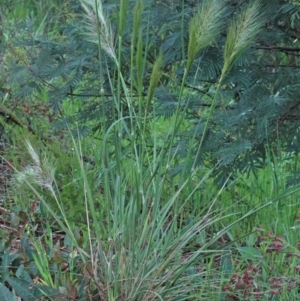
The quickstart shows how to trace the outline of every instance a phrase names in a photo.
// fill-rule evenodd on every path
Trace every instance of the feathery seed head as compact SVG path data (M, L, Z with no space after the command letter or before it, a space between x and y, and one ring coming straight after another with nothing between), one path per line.
M247 5L230 23L227 34L227 37L224 50L224 65L222 73L222 77L227 73L228 73L233 66L235 62L239 59L243 52L247 49L259 31L263 24L264 19L261 12L260 2L259 0Z
M201 50L208 46L212 44L221 31L224 20L223 15L226 10L226 1L214 0L204 0L200 6L197 12L193 17L190 22L189 27L189 38L187 60L187 65L186 69L188 70L196 57Z
M83 7L86 13L86 20L85 24L87 29L87 34L89 37L91 42L99 44L106 53L116 61L116 58L114 40L112 29L104 13L101 0L80 0Z
M33 162L29 165L25 167L23 171L18 172L16 176L16 180L18 184L22 184L25 182L38 185L47 189L53 192L53 185L55 170L54 164L51 163L49 159L46 155L41 160L39 156L33 147L29 140L25 140L26 147L28 152L31 157Z

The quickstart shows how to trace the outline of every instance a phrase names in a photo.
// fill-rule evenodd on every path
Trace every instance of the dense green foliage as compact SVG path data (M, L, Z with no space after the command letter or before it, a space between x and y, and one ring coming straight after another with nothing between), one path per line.
M68 23L61 26L59 38L54 41L43 36L14 41L26 51L30 51L31 59L26 62L16 59L10 70L11 98L22 98L39 93L47 93L47 98L55 113L62 114L61 122L53 124L57 127L77 121L83 134L100 133L118 119L125 118L128 128L122 135L124 140L131 139L130 132L141 132L141 122L130 123L127 117L138 112L145 112L147 120L161 116L168 118L175 114L179 106L181 121L186 120L183 126L176 127L175 140L171 139L177 158L173 163L173 173L187 172L193 167L204 166L215 167L216 181L222 183L233 173L254 172L265 165L266 151L298 153L300 149L299 140L299 71L298 47L299 8L285 1L262 1L260 9L264 24L256 37L239 56L229 72L221 78L224 61L224 45L228 37L227 32L228 25L235 16L245 9L245 1L227 1L225 7L217 15L223 26L214 39L195 55L183 83L184 89L180 91L188 54L189 24L198 7L196 1L145 1L141 2L127 1L128 8L119 7L114 1L105 1L102 8L109 21L108 43L108 48L103 47L99 53L96 43L98 36L85 36L86 24L82 21L83 9L78 2L74 1L65 6ZM151 70L160 52L162 56L161 70L158 86L152 99L153 91L149 91ZM75 101L78 105L78 113L64 120L62 107L67 107ZM119 95L122 101L115 107L115 95ZM124 86L120 91L120 71ZM123 20L117 12L124 9ZM116 58L120 61L120 66L114 63ZM87 20L92 24L98 20Z

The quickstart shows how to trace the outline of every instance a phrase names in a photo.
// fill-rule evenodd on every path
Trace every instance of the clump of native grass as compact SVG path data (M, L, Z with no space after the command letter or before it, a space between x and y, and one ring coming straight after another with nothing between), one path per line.
M59 202L61 211L59 216L51 209L46 198L35 189L36 184L50 191L53 198L58 201L60 198L53 184L55 182L53 165L49 163L49 159L41 158L30 142L26 141L27 149L32 158L31 164L22 171L18 171L16 176L19 181L23 181L32 188L37 197L51 213L61 229L69 236L76 251L82 259L84 268L82 272L92 280L96 289L95 294L101 295L101 300L174 300L177 296L182 300L189 300L195 298L210 299L221 294L221 281L225 278L221 275L211 282L212 273L215 273L213 265L215 254L224 256L230 252L227 246L215 248L217 241L227 233L235 225L243 220L245 216L237 220L212 236L212 229L216 223L220 224L229 215L212 211L219 195L197 216L190 215L188 219L182 220L186 204L192 202L194 194L208 177L209 173L199 182L185 199L181 199L182 191L190 186L192 179L187 179L173 194L168 196L165 191L167 182L161 165L158 170L142 193L142 205L137 204L135 184L141 185L140 181L146 182L153 173L154 164L144 171L144 178L139 178L138 165L131 165L129 175L127 170L122 170L120 175L116 175L115 170L111 169L106 176L114 179L108 189L112 200L103 200L109 208L106 216L97 215L93 195L82 158L81 147L74 139L74 149L80 163L81 179L85 188L86 225L88 242L84 250L73 235L72 221L67 219L64 213L63 202ZM103 235L102 227L107 228L107 235ZM257 209L245 215L251 215Z
M46 206L64 231L69 234L84 262L89 264L89 276L94 283L102 300L165 300L218 299L222 295L220 281L223 276L217 277L213 267L214 255L226 255L229 251L228 246L215 248L217 240L228 233L232 227L261 208L257 208L231 223L216 233L212 233L213 226L218 222L219 226L227 216L224 212L212 211L219 196L215 196L210 205L197 214L186 217L186 205L194 202L195 193L210 175L209 171L196 186L192 180L197 168L170 193L166 169L172 162L172 144L181 119L179 118L182 89L181 90L171 139L158 147L158 134L154 123L152 130L153 150L145 148L146 143L145 125L149 118L148 111L156 88L159 84L163 57L159 55L154 65L146 100L137 113L132 109L130 97L121 72L121 40L128 1L122 2L119 14L119 43L117 51L113 40L112 28L106 17L100 0L80 0L86 12L87 35L99 46L99 58L102 49L111 57L116 64L118 72L117 91L114 99L118 116L109 129L103 132L103 143L99 146L102 160L99 168L103 194L102 202L108 210L99 218L91 187L82 158L81 143L73 140L74 148L80 167L81 180L83 184L88 244L88 250L82 250L72 233L71 224L63 213L63 221L49 207L41 194L36 194ZM202 49L211 44L220 32L225 20L220 19L226 8L225 1L205 0L190 23L190 33L185 74L183 78L182 87L192 63ZM253 37L253 32L245 27L255 22L257 14L249 14L251 22L245 17L241 17L231 31L236 27L244 29L239 33L243 38L236 38L233 48L229 42L227 48L234 49L234 57L225 54L224 75L245 47L240 42ZM51 186L55 181L53 172L39 172L49 166L36 158L36 154L27 142L28 151L32 154L33 166L30 176L36 175L34 183L48 189L53 197L58 201L57 191ZM144 58L141 36L135 21L133 30L134 34L132 52L131 61L137 72L142 74ZM129 117L132 129L135 122L139 125L139 120L144 120L143 135L136 136L134 132L129 134L133 156L129 157L124 151L120 134L128 129L125 119ZM120 108L121 96L122 88L131 113L124 117ZM112 133L116 134L114 141L114 157L109 154L108 139ZM134 11L138 21L141 17L142 6L139 0ZM29 169L19 172L19 177L25 181ZM192 192L183 199L181 192L186 189ZM139 92L142 83L137 80ZM65 209L60 205L62 213ZM104 236L103 227L107 231ZM271 203L265 203L264 208ZM47 179L50 174L52 180ZM228 39L233 35L228 34Z

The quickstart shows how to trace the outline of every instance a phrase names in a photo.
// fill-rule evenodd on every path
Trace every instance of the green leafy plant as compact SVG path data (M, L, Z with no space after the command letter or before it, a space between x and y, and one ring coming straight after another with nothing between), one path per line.
M20 296L25 300L36 300L40 298L44 295L45 291L49 297L55 297L59 294L55 290L51 290L51 288L47 286L35 283L31 276L23 264L20 264L26 255L24 254L13 253L8 249L1 249L1 269L0 273L1 281L1 291L0 293L4 301L5 300L17 300L16 295ZM35 254L31 250L30 255ZM12 292L10 291L8 287L12 288ZM23 239L23 243L25 242Z
M297 7L280 0L272 5L255 1L247 5L243 3L234 4L229 1L201 1L198 6L188 0L181 7L174 3L165 6L163 1L126 2L122 7L115 3L96 1L85 1L73 4L74 15L63 29L64 36L58 41L53 42L45 39L28 39L17 42L35 57L30 64L22 62L10 66L10 81L14 86L13 97L25 97L46 90L48 102L56 113L63 119L52 124L59 130L66 124L79 130L82 135L90 134L100 138L107 128L117 121L121 125L118 135L129 142L122 145L127 148L132 142L132 135L147 135L149 121L155 116L174 117L171 121L174 132L164 131L176 151L172 165L172 174L190 172L191 168L201 166L211 167L218 165L214 172L215 181L222 185L231 174L232 178L241 173L254 173L265 165L267 144L276 151L276 140L280 141L282 152L297 153L297 92L298 75L297 70L298 58L292 55L297 52L297 45L292 44L298 33L287 28L290 23L297 24ZM63 111L73 103L77 103L75 112L64 118ZM85 19L84 31L72 21L83 14ZM202 18L210 13L212 17ZM153 147L149 138L149 148ZM285 40L287 47L282 46Z

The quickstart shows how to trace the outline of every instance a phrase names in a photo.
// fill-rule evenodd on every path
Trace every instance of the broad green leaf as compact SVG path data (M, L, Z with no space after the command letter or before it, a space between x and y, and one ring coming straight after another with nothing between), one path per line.
M24 264L21 264L18 268L15 274L16 276L17 277L22 279L28 282L28 283L32 283L33 281L30 276L28 272L25 269Z
M241 255L243 259L250 260L255 260L263 258L261 253L257 248L253 247L240 247L239 246L238 251Z
M0 256L2 260L2 262L0 268L0 272L1 274L7 272L8 272L10 265L19 255L14 253L10 253L10 249L7 249L4 254L5 255Z
M0 284L0 300L3 301L16 301L13 295L6 286L1 283Z
M225 277L228 277L232 272L234 268L232 261L232 255L230 254L224 254L226 255L222 255L220 264Z
M10 277L6 279L8 282L15 291L19 297L20 296L23 299L27 301L35 301L40 298L42 297L42 293L32 287L32 283L25 280Z
M40 285L36 285L33 287L38 293L35 293L35 295L42 294L40 295L46 296L50 299L54 300L54 299L58 298L60 294L58 290L54 288L48 287L50 286Z

